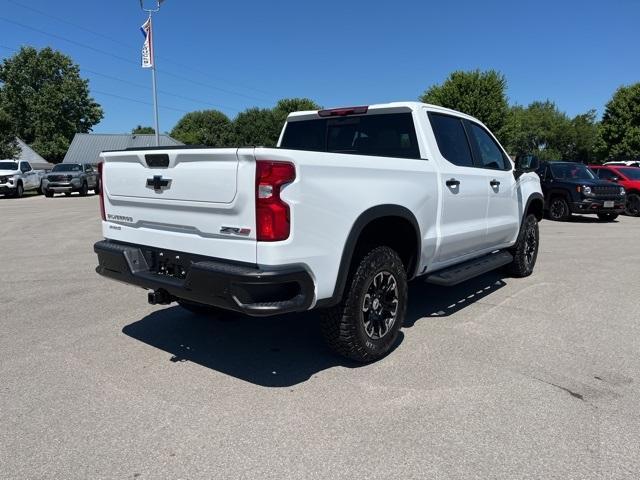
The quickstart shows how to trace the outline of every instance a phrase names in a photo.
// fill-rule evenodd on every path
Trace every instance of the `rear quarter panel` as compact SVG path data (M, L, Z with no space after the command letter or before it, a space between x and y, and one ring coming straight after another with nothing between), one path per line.
M259 265L272 268L285 264L302 264L309 270L316 283L316 300L328 298L333 295L343 250L348 236L358 217L373 206L389 204L402 206L413 212L420 227L422 240L421 265L431 258L435 249L436 233L436 216L438 199L435 168L432 161L421 159L407 159L279 149L255 149L256 160L290 161L296 165L296 180L282 189L281 198L291 206L291 236L284 242L257 242L257 259Z

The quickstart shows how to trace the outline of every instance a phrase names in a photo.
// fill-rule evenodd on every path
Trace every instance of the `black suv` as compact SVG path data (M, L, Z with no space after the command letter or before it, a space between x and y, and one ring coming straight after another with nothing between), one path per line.
M625 192L623 187L599 179L588 167L581 163L567 162L541 162L537 172L540 177L543 192L545 199L545 210L549 218L556 221L565 221L569 219L572 213L581 214L597 214L602 221L613 221L625 208Z

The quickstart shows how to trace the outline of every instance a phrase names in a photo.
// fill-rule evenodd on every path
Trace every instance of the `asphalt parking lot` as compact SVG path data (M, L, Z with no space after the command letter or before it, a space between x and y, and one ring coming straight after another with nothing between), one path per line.
M167 479L454 478L635 479L640 473L640 219L623 217L611 225L583 217L568 223L541 223L542 244L536 272L525 280L490 274L451 289L415 284L411 287L409 312L400 345L391 355L374 365L358 366L334 357L321 342L315 313L266 319L237 318L207 319L174 307L149 307L144 291L100 278L94 271L93 243L101 237L97 197L0 199L0 479L83 479L112 478Z

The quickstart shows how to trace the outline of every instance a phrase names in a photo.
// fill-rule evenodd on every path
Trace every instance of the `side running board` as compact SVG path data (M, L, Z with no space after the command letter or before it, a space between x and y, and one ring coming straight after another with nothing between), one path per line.
M425 282L443 286L453 286L513 262L513 255L507 251L500 251L493 253L474 259L426 275Z

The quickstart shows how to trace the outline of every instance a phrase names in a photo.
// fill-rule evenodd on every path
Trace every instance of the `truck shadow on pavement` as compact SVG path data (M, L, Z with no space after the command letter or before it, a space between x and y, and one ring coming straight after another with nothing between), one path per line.
M157 311L123 328L122 332L128 336L171 354L170 362L189 361L254 384L266 387L288 387L307 381L319 372L337 366L356 368L364 366L333 354L324 343L320 333L318 312L284 315L267 318L256 318L224 313L217 317L209 317L190 313L177 305ZM453 288L444 288L417 282L410 286L409 304L404 327L411 327L420 319L449 316L502 287L504 283L498 274L487 274ZM396 346L403 342L404 335L401 331Z

